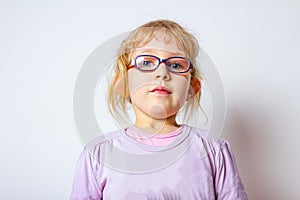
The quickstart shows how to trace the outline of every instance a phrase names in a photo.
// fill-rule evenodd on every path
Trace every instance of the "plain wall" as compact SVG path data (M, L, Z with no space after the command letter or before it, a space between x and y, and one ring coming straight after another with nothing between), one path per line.
M39 199L48 200L69 198L75 166L79 155L83 147L75 129L72 106L74 85L81 66L90 53L99 45L113 36L132 29L150 20L162 18L174 20L194 31L201 45L212 59L222 78L225 90L227 115L221 137L228 139L235 154L239 170L250 199L261 200L300 199L299 187L300 183L300 137L299 130L300 108L299 104L300 66L299 54L300 40L300 2L295 0L281 1L191 1L167 2L154 0L146 3L142 1L29 1L0 1L0 19L1 23L0 40L1 65L0 70L1 111L0 142L0 199Z

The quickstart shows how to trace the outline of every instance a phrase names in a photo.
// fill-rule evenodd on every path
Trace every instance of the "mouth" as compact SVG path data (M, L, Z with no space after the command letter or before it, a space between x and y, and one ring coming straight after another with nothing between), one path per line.
M163 94L167 95L172 93L168 88L161 86L159 86L149 91L152 93L161 94Z

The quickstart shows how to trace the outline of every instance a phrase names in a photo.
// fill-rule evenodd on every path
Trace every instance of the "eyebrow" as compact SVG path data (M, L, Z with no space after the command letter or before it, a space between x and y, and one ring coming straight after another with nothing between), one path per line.
M171 52L167 50L163 49L158 49L154 50L151 48L138 48L134 51L138 51L139 53L146 54L151 54L155 52L153 51L159 50L163 51L167 51L169 53L173 56L187 56L182 52Z

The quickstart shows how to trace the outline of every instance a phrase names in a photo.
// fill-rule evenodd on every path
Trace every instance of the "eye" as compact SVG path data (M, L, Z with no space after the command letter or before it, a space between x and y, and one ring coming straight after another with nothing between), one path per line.
M189 64L190 64L188 59L180 57L172 57L168 59L168 61L167 65L170 71L181 73L186 72L188 70L189 66Z
M178 71L182 69L184 67L179 63L173 62L175 63L170 63L169 67L170 66L173 70L178 70Z
M137 66L139 69L146 70L153 70L153 68L155 68L157 64L158 60L154 57L146 56L141 56L137 58Z
M150 60L144 60L141 64L142 67L152 67L154 64L154 62Z

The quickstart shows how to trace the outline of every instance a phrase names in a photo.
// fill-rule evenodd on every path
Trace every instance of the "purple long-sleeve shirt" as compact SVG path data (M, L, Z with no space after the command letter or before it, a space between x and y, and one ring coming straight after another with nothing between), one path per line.
M73 188L71 195L71 200L103 199L108 200L175 200L179 199L184 200L248 200L247 196L240 178L238 172L233 154L227 141L213 138L204 130L183 125L183 132L171 143L166 146L152 146L140 143L127 135L124 130L112 132L91 142L81 153L75 173Z

